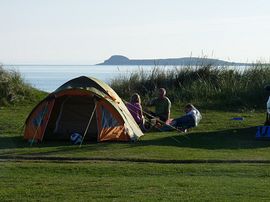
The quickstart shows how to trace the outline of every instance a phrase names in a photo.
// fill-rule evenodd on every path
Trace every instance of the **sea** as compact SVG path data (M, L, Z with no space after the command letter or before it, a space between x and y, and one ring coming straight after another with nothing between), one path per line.
M81 76L85 76L94 77L99 79L109 84L111 83L113 79L121 77L127 77L135 72L142 71L146 74L150 72L155 68L166 70L164 71L171 70L181 68L181 66L176 67L174 66L127 66L123 65L119 66L109 65L51 65L3 65L2 67L10 71L15 71L20 73L25 81L25 82L38 89L49 93L54 91L60 86L71 79ZM244 67L237 67L241 69Z
M121 77L125 77L135 72L143 70L145 72L151 72L152 69L157 67L149 66L117 66L109 65L111 66L95 65L3 65L3 68L11 71L15 71L20 73L25 81L25 82L38 89L47 92L52 92L60 86L71 79L81 76L85 76L94 77L99 79L109 84L113 79ZM176 67L165 66L167 67L159 67L165 69L171 69Z

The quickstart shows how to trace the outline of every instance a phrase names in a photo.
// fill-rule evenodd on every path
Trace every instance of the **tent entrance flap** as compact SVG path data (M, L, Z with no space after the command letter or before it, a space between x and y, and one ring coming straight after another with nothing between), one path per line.
M95 99L91 96L76 96L63 96L56 99L54 107L52 111L44 139L47 140L69 140L72 133L79 133L83 135L87 126L87 125L95 107ZM97 123L96 113L95 111L92 120L85 136L85 141L90 140L97 141L98 132Z

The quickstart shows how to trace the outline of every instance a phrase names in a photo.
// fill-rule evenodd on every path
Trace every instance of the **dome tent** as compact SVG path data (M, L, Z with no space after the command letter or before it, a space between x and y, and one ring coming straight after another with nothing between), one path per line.
M36 141L51 140L69 140L71 134L77 132L75 133L85 134L85 140L88 141L135 141L143 134L130 113L121 99L112 88L105 83L97 79L81 76L67 82L50 94L35 107L29 115L25 122L24 139Z

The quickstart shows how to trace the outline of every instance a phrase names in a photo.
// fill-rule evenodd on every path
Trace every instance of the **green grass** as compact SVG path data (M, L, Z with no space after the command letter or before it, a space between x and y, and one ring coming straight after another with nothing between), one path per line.
M258 164L254 165L242 164L215 164L211 165L205 164L176 165L141 163L94 162L90 163L19 163L0 163L0 200L3 201L264 201L268 201L270 197L269 183L270 179L270 165Z

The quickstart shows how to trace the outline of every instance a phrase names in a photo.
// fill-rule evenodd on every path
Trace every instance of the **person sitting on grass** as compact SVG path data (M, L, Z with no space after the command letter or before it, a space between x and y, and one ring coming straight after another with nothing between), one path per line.
M126 104L127 107L137 124L139 125L142 130L144 125L145 120L143 115L141 103L141 99L138 93L136 93L132 95L131 98L130 102Z
M161 128L162 131L169 131L174 129L178 129L182 131L183 132L187 132L187 129L189 129L197 126L202 118L201 114L198 109L195 108L192 104L188 103L185 107L184 112L185 110L185 115L182 116L178 118L173 119L169 125L166 125Z
M154 117L149 117L151 118L156 117L163 122L165 122L170 119L170 114L171 102L167 96L166 98L166 91L164 88L160 88L158 92L158 96L159 97L155 98L148 103L148 106L154 106L155 108L155 112L147 112Z

